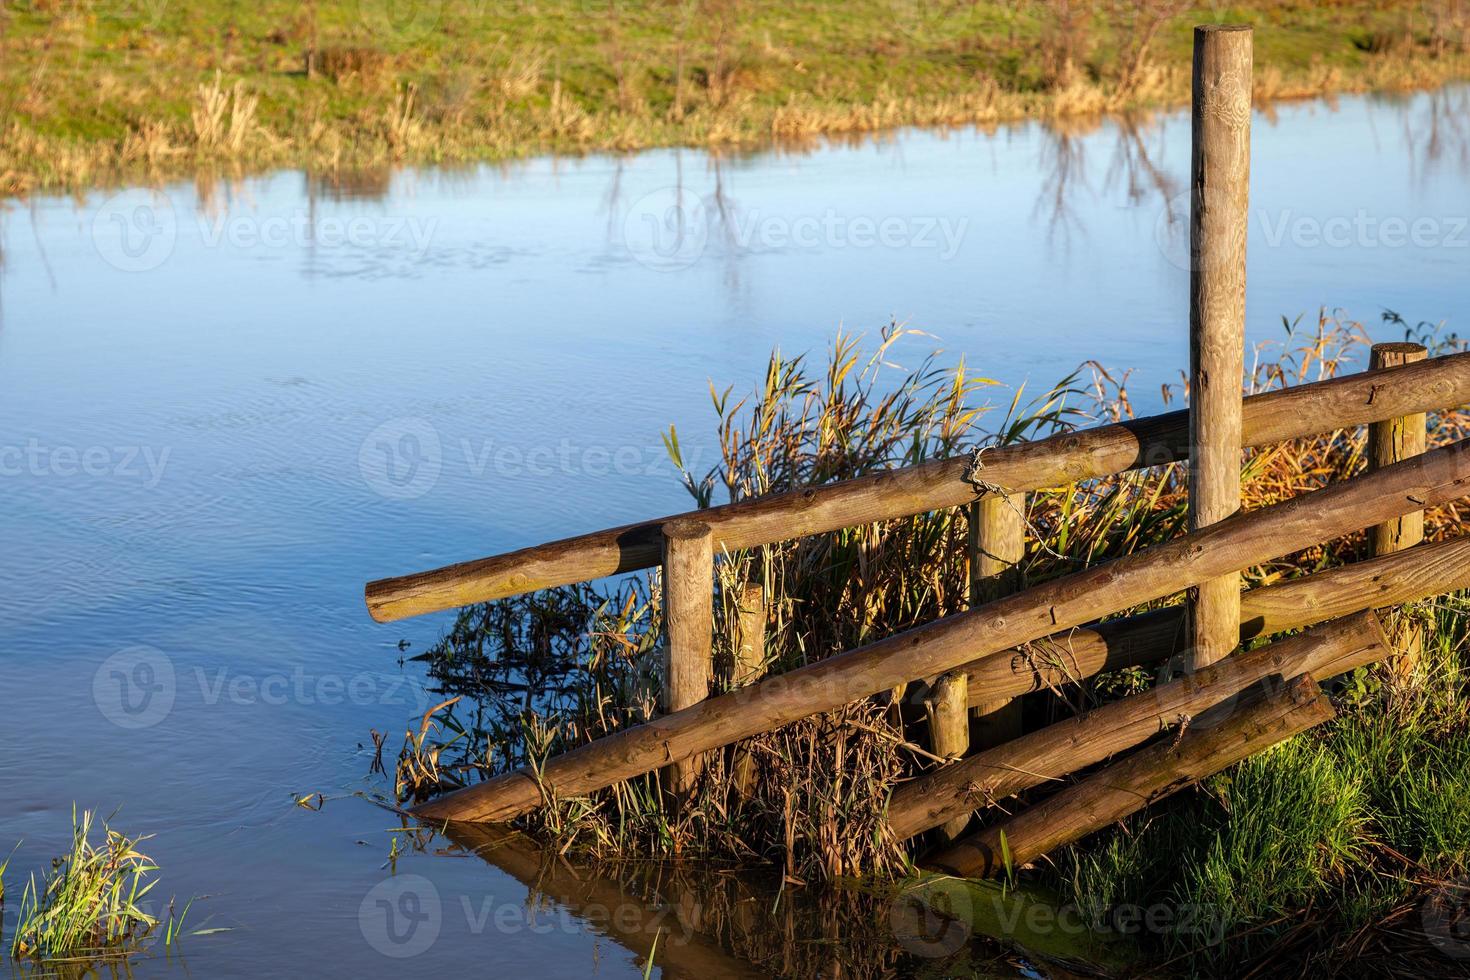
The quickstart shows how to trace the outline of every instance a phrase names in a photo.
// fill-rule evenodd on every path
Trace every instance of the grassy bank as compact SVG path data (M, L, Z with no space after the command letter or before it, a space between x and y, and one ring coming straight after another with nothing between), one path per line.
M1267 752L1157 807L1020 871L1021 882L1050 890L1094 923L1134 910L1161 909L1200 928L1139 930L1144 955L1158 971L1240 976L1255 964L1286 964L1316 974L1372 953L1383 964L1443 973L1456 964L1440 947L1458 940L1470 854L1470 703L1465 683L1470 625L1464 596L1447 596L1404 611L1424 628L1426 652L1413 678L1367 668L1333 689L1341 719ZM584 798L557 800L520 823L559 850L615 860L651 854L715 864L774 865L788 881L814 884L907 876L919 842L893 840L883 810L894 785L933 764L884 698L872 698L715 752L691 804L671 811L650 775ZM659 689L660 591L657 575L608 585L568 587L466 609L448 637L425 657L430 675L460 700L432 715L402 745L395 786L400 800L420 799L556 753L654 716ZM875 355L845 341L823 363L775 356L751 396L715 394L721 460L710 472L686 474L686 486L701 505L831 481L1130 414L1126 381L1090 369L1031 401L1006 399L962 365L925 361L895 370L923 341L892 332ZM966 512L955 508L727 555L719 564L714 652L725 685L740 637L736 598L746 582L761 581L769 598L765 649L772 672L789 670L966 607ZM1167 540L1183 531L1187 496L1180 468L1173 464L1028 495L1025 579L1033 584ZM1252 452L1243 472L1247 508L1270 504L1351 475L1365 466L1363 432L1343 430ZM1259 392L1362 368L1369 343L1360 325L1325 317L1262 352L1249 387ZM1041 725L1154 684L1152 671L1126 669L1039 694L1028 701L1028 723ZM1361 532L1244 571L1251 588L1365 557ZM1470 413L1431 415L1431 446L1465 437ZM1462 512L1450 505L1427 514L1431 539L1462 534ZM1046 796L1043 787L1001 805L1005 811Z
M510 0L328 1L31 0L0 4L0 192L81 187L92 183L291 165L321 169L504 159L545 151L627 150L660 145L730 146L865 131L906 124L987 124L1029 116L1054 117L1178 104L1187 99L1191 23L1228 20L1258 25L1256 90L1260 101L1333 92L1423 87L1466 76L1470 15L1458 0L1343 0L1329 4L1295 0L1194 4L1165 0L799 0L777 3L748 0Z

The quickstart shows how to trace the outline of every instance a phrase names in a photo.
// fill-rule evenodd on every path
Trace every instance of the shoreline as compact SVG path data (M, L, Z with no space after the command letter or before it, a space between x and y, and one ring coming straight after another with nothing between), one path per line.
M1187 106L1190 14L1158 26L1156 39L1094 24L1059 48L1049 21L1011 22L1006 39L984 33L985 18L1018 5L976 2L964 23L939 23L925 36L894 34L883 19L883 0L865 0L845 8L839 24L820 10L751 10L740 21L683 29L659 22L657 11L587 14L588 0L546 0L529 13L494 14L529 35L581 32L538 47L481 19L467 35L444 15L429 35L404 37L371 30L333 3L308 30L270 2L242 14L216 2L165 12L143 25L101 14L89 20L15 12L0 27L0 106L0 197L64 193L209 175L241 177L284 168L336 173L395 167L495 163L547 155L618 154L673 147L737 152L915 127L994 126L1030 120L1063 123ZM1470 78L1470 46L1409 26L1403 36L1372 25L1401 15L1356 3L1326 12L1287 2L1260 11L1254 86L1256 106L1336 95L1425 91ZM439 58L462 58L469 67L450 67Z
M848 106L846 118L834 113L799 131L716 140L712 138L633 141L617 138L616 117L611 118L607 138L522 143L511 146L459 144L447 151L444 146L426 147L419 153L395 153L388 146L358 145L351 154L322 147L304 147L295 152L265 152L219 156L172 147L168 153L141 159L131 158L127 147L104 143L69 148L58 157L72 164L66 169L36 175L14 169L12 134L0 134L0 200L24 200L36 195L63 196L135 186L153 187L195 179L245 179L288 170L323 175L351 175L383 170L504 164L546 158L579 158L596 155L619 156L664 149L682 149L712 154L815 149L842 138L878 138L908 129L942 130L966 127L991 132L1005 126L1029 123L1088 126L1136 114L1173 113L1188 110L1187 93L1176 100L1106 106L1092 111L1059 113L1044 100L1017 98L1006 109L979 106L970 114L954 110L952 99L928 104L911 100L882 107ZM1402 94L1408 96L1470 82L1469 60L1463 68L1410 85L1378 86L1367 84L1318 89L1298 88L1254 105L1256 112L1268 112L1275 106L1340 97Z

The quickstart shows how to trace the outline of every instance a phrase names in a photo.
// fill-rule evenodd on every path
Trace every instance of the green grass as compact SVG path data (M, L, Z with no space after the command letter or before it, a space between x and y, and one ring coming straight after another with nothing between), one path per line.
M1216 944L1201 944L1197 936L1161 934L1149 937L1160 954L1175 956L1198 972L1223 975L1257 962L1295 960L1295 969L1318 970L1369 954L1401 966L1418 963L1432 972L1453 966L1425 943L1418 917L1427 896L1470 870L1470 708L1464 696L1464 668L1470 636L1466 596L1449 596L1423 611L1433 642L1411 687L1398 688L1364 670L1337 690L1341 719L1323 730L1299 736L1206 782L1203 788L1063 851L1051 877L1083 907L1111 908L1123 904L1199 909L1212 926ZM1353 945L1364 937L1373 937L1365 948Z
M1192 23L1241 20L1258 26L1256 82L1262 100L1335 91L1426 86L1464 76L1470 25L1456 0L1346 0L1328 5L1299 0L1188 4L1161 0L852 0L618 2L614 0L290 1L32 0L0 6L0 190L13 193L134 177L290 165L326 168L499 159L546 151L626 150L659 145L737 145L914 124L963 124L1177 104L1187 98Z
M157 866L138 848L147 837L130 838L101 823L101 844L92 841L96 818L92 811L77 812L73 807L71 851L53 860L49 871L39 881L33 874L22 893L9 953L15 960L86 964L124 959L145 948L153 939L161 920L149 912L145 901L157 883ZM171 902L162 934L165 945L172 946L179 940L189 906L176 916ZM0 865L2 875L9 860Z

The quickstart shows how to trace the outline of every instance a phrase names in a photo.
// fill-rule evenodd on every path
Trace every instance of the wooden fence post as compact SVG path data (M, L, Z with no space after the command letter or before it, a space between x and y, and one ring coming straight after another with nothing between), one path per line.
M713 591L713 533L708 525L699 521L682 519L664 523L663 587L666 628L665 647L664 712L673 713L703 701L709 696L712 677ZM668 769L667 786L676 795L687 794L703 766L703 756L695 756Z
M971 608L1019 590L1019 569L1016 565L1024 555L1024 518L1025 494L1005 495L987 493L967 506L968 601ZM967 675L961 670L942 675L930 688L925 702L931 752L947 759L961 759L973 748L986 749L1021 735L1020 700L1006 697L970 708ZM955 840L966 828L970 815L961 815L939 827L939 835L945 843Z
M966 540L970 574L970 609L1020 590L1020 569L1015 565L1026 553L1026 494L985 494L966 508L969 519ZM964 758L972 748L993 748L1020 735L1020 699L1004 698L969 707L970 682L963 670L955 670L936 679L924 703L929 722L929 750L949 760ZM939 827L939 836L946 844L960 835L971 819L966 813Z
M765 674L765 643L766 611L764 586L758 582L750 582L742 588L738 601L737 613L738 621L738 636L732 673L732 686L739 687L754 683Z
M1195 27L1193 64L1190 319L1190 437L1189 530L1199 530L1232 516L1240 507L1245 290L1248 207L1253 32L1249 27L1212 25ZM1238 646L1240 575L1233 573L1198 584L1191 605L1191 644L1195 669L1227 657Z
M942 674L931 687L926 701L932 753L952 761L963 759L970 747L967 674L961 669ZM946 844L958 839L968 826L971 814L965 813L948 820L938 828L939 838Z
M742 588L737 605L738 633L731 680L732 687L742 687L757 682L766 673L765 650L766 611L764 585L759 582L749 582ZM742 749L734 753L733 768L737 787L742 795L749 795L755 781L754 759L749 752Z
M1024 558L1026 525L1025 520L1026 494L1020 493L1007 496L987 494L970 505L969 542L970 568L969 597L971 606L975 607L1021 590L1020 562ZM989 749L1021 735L1021 701L1016 698L1002 698L981 703L972 710L972 741L976 749Z
M1423 413L1393 418L1369 426L1368 461L1370 469L1377 469L1424 452L1427 447L1427 416ZM1412 547L1424 541L1424 514L1423 510L1411 512L1371 528L1372 554L1376 557ZM1392 634L1400 655L1393 664L1394 675L1403 680L1411 679L1421 653L1422 639L1418 627L1400 622ZM1389 368L1424 360L1428 357L1427 348L1420 343L1378 343L1371 348L1370 369Z

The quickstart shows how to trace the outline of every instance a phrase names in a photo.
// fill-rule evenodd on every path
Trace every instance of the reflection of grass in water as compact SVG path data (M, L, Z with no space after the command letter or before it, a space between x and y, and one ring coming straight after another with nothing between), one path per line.
M840 888L792 888L768 868L735 868L701 863L656 861L634 856L585 863L542 846L505 827L464 825L447 829L457 846L473 852L526 887L530 910L563 909L643 959L655 956L666 975L685 977L844 977L863 980L892 977L938 977L1014 975L1004 964L1014 954L993 944L972 944L943 928L938 944L926 933L929 923L914 921L909 904L895 887L843 881Z
M1430 883L1463 870L1470 808L1464 777L1470 748L1462 675L1467 627L1459 599L1404 612L1427 637L1422 675L1405 684L1365 672L1337 691L1344 720L1248 762L1169 804L1054 856L1057 870L1022 869L1019 879L1050 882L1072 906L1103 922L1120 907L1187 909L1192 917L1140 936L1145 946L1201 969L1228 969L1307 929L1320 957L1345 956L1351 926L1397 914ZM883 805L896 781L931 764L913 745L888 700L880 696L716 752L689 805L670 807L650 775L580 800L556 800L521 824L558 847L612 858L633 853L775 863L788 878L804 881L905 875L916 852L888 836ZM428 659L430 672L449 692L476 696L457 705L456 782L536 761L653 716L658 692L660 593L657 575L602 587L558 589L468 609ZM871 358L843 339L823 366L774 355L754 396L741 402L714 390L720 462L706 474L686 474L686 485L697 502L747 498L959 453L979 437L984 379L927 360L910 372L891 369L903 332L893 332ZM966 607L965 510L960 507L721 556L717 585L715 652L724 685L740 639L734 602L747 582L761 581L769 598L765 646L772 671L788 670ZM1032 584L1172 538L1182 530L1187 493L1179 466L1172 465L1030 494L1025 575ZM1341 431L1249 452L1243 473L1246 508L1267 505L1349 476L1364 466L1363 432ZM1289 323L1283 341L1263 349L1249 381L1255 391L1330 377L1366 350L1361 326L1323 316L1310 327ZM1091 385L1071 378L1027 407L1017 394L990 441L1030 438L1088 419L1130 415L1127 379L1098 370ZM1244 571L1250 586L1292 578L1360 557L1366 538L1357 533ZM1130 669L1044 695L1037 709L1050 718L1152 685L1150 673ZM1454 412L1431 416L1431 446L1463 437L1470 415ZM1431 540L1458 532L1460 513L1450 506L1426 515ZM1201 928L1224 944L1202 953Z
M1190 26L1224 17L1257 23L1257 90L1262 101L1334 92L1432 86L1466 74L1467 22L1457 0L1407 2L1247 0L1228 9L1160 0L1068 0L858 0L842 4L786 4L715 0L638 4L553 0L508 5L469 0L408 4L354 0L165 3L160 0L120 0L114 3L38 3L0 7L0 183L7 192L188 172L205 165L230 170L286 165L331 169L396 161L441 162L508 158L549 151L627 150L650 146L751 144L777 138L796 140L907 125L987 124L1030 116L1049 118L1183 103L1189 94Z
M154 938L161 921L146 910L144 900L158 882L150 877L159 868L138 848L148 837L130 838L102 824L102 844L93 844L94 812L73 809L72 850L55 860L40 882L32 875L22 895L10 948L13 959L82 965L125 958L145 948ZM175 917L171 903L162 938L166 946L172 946L179 938L189 906Z

